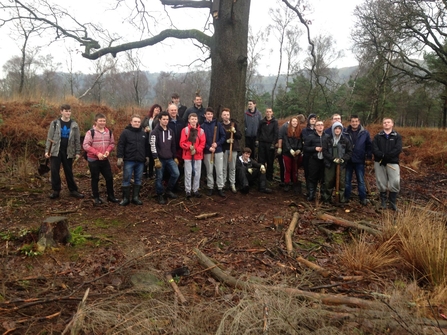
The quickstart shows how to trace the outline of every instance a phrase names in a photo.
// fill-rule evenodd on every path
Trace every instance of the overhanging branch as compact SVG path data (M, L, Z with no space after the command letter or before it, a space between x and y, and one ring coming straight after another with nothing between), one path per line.
M144 48L144 47L154 45L168 38L185 39L194 39L203 44L211 47L212 41L212 37L207 35L200 31L195 29L185 30L168 29L161 32L157 35L143 40L126 43L120 45L103 48L92 53L83 53L82 56L88 59L94 60L99 58L107 54L110 54L114 57L116 57L117 53L133 49Z
M173 8L211 8L212 4L212 1L192 1L172 0L161 0L162 5L169 6Z

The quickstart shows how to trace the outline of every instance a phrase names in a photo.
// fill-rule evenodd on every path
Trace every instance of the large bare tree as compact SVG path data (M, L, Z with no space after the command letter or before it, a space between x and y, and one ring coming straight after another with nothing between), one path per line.
M245 102L245 91L247 60L247 46L250 0L224 0L202 1L161 0L161 4L174 9L193 8L197 9L206 8L210 13L208 20L212 20L212 29L208 29L208 24L203 22L203 29L188 29L184 30L176 29L173 22L171 28L152 34L149 28L156 18L151 16L144 1L137 1L133 3L132 21L141 31L138 40L122 43L118 36L109 36L105 46L101 46L102 41L95 37L99 35L108 36L106 31L100 28L98 23L91 22L84 24L79 21L69 12L58 5L47 0L0 0L0 27L20 18L24 18L41 23L53 29L55 38L71 38L79 42L84 48L82 56L88 59L94 60L109 54L115 57L119 53L130 50L151 46L170 38L183 39L192 39L198 46L208 50L211 61L211 72L209 104L218 110L224 106L236 111L233 115L242 121ZM12 9L19 9L20 14L14 17L4 14ZM109 1L118 8L123 1ZM192 19L190 24L196 23Z

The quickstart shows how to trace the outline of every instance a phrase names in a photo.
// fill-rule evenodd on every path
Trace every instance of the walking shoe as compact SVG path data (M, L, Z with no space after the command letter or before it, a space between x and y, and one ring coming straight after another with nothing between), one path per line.
M50 199L54 199L59 198L60 194L59 195L59 191L53 191L52 195L51 193L49 197Z
M119 203L120 201L120 200L111 195L110 194L107 198L107 201L114 203Z
M164 199L163 195L158 195L157 198L157 202L160 204L165 204L166 202Z
M213 194L213 189L208 189L207 194L208 196L212 196Z
M168 198L173 199L174 199L178 198L177 194L176 196L172 191L166 191L165 194Z
M104 203L102 199L98 197L96 198L94 198L94 206L100 205Z
M194 197L199 198L203 197L202 196L201 193L200 193L197 191L193 193Z
M186 192L186 199L190 199L191 197L191 193L190 192Z
M234 184L232 184L231 187L231 192L235 194L237 193L237 190Z
M223 189L219 189L218 191L218 195L221 197L225 197L225 193Z
M84 194L82 194L77 191L71 191L70 194L70 196L74 197L78 199L82 199L84 198Z

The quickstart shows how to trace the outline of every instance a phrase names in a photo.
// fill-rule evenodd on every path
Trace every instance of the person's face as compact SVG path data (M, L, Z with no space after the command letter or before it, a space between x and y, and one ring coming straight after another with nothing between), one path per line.
M223 111L221 115L222 119L222 120L226 122L230 120L230 113L227 111Z
M133 117L131 121L131 126L134 128L139 128L141 124L141 119L136 117Z
M339 115L334 115L332 118L332 123L334 123L338 121L339 122L341 122L341 116Z
M295 128L296 127L298 126L298 120L295 118L294 117L291 121L291 126Z
M352 118L350 122L351 127L354 131L355 130L359 127L360 123L360 120L357 118Z
M194 101L194 104L197 106L201 106L202 104L202 98L200 97L196 97Z
M316 120L316 118L310 118L309 120L309 124L315 126Z
M255 104L251 101L249 101L248 104L248 109L253 110L254 110L255 106Z
M71 115L71 110L63 109L65 110L61 110L61 115L63 119L70 119Z
M155 107L154 111L153 112L153 116L155 116L159 114L161 110L160 109L159 107Z
M244 152L242 153L243 159L244 161L245 159L245 161L249 159L251 154L248 152Z
M189 117L189 124L192 126L190 127L196 128L198 122L198 118L194 116L190 116L192 117Z
M273 113L272 109L267 109L265 113L267 119L271 119L273 115Z
M386 119L384 120L383 121L383 126L384 130L391 130L393 128L394 124L392 120L390 119Z
M101 129L105 128L106 122L106 118L101 118L97 119L95 123L97 127Z
M175 104L179 104L180 98L172 98L172 102Z
M341 134L342 130L340 127L336 127L334 130L334 134L337 136L339 136Z
M174 105L170 105L168 109L169 116L174 119L176 119L177 113L177 107Z
M315 124L315 128L318 132L322 132L324 128L324 123L320 121L317 121Z
M213 120L213 113L208 111L208 112L205 113L205 117L208 122L209 120L209 122Z
M168 125L169 121L169 117L165 115L163 115L160 120L160 125L164 127L166 127Z

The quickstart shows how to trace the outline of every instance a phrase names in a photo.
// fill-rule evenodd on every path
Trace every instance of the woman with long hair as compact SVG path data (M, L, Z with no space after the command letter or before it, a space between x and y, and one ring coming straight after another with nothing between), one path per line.
M293 185L295 190L295 191L299 193L298 172L298 168L301 166L302 156L301 154L303 146L301 138L301 128L297 117L292 117L288 123L287 132L285 132L283 136L282 147L283 158L284 168L284 180L285 184L284 191L288 192Z
M150 138L150 131L154 129L158 122L158 116L161 111L162 111L162 107L158 104L153 104L150 108L147 115L144 119L142 123L142 126L145 132L148 133L148 138ZM149 157L149 162L148 167L145 167L144 177L146 178L153 179L154 177L154 160L151 154Z

